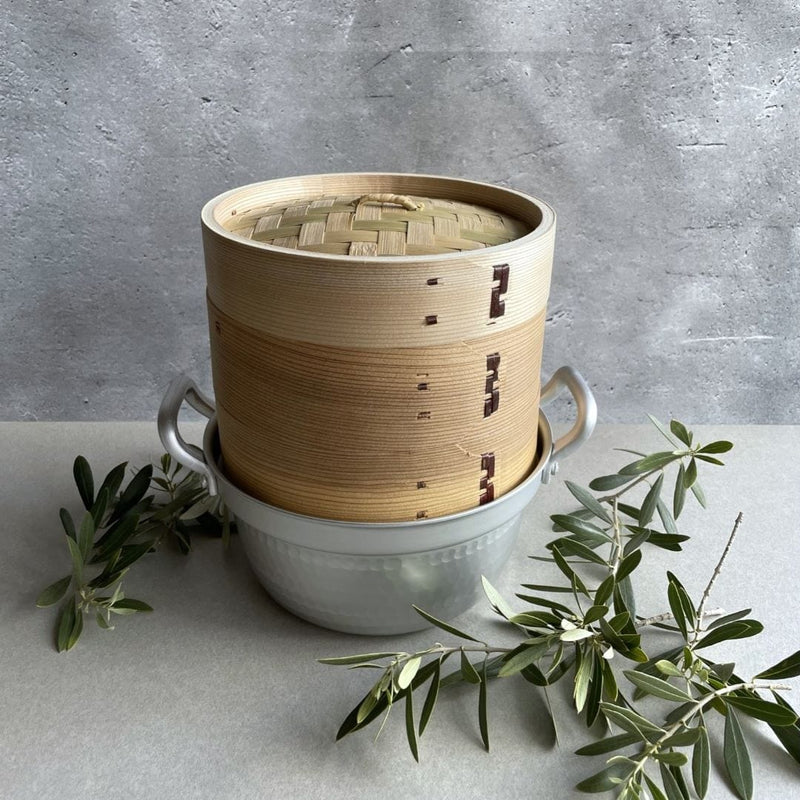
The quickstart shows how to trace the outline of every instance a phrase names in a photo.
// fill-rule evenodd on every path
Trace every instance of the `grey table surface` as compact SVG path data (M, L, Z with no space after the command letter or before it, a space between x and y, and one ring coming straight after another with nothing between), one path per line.
M254 797L365 798L394 793L451 797L574 797L574 782L600 768L603 760L574 756L573 750L590 739L580 724L568 719L562 725L560 747L551 747L538 692L520 680L494 681L490 686L491 753L480 747L474 691L457 688L444 695L421 743L421 764L415 764L406 747L401 712L392 717L377 744L369 731L334 742L337 726L366 689L364 673L320 665L316 658L364 651L422 648L447 636L438 630L391 638L366 638L325 631L295 618L274 603L251 574L238 541L225 553L217 540L201 540L188 557L168 551L150 557L126 578L129 594L152 603L155 613L122 618L114 632L88 625L75 651L58 655L53 648L54 611L34 608L37 591L69 570L57 513L59 507L80 508L70 473L73 456L82 452L100 472L125 459L138 466L161 452L153 422L136 423L0 423L2 537L0 564L0 795L4 798L250 798ZM722 644L713 655L736 662L739 673L752 674L799 648L798 565L800 561L800 427L724 426L698 428L699 437L728 438L736 443L725 468L704 469L709 509L688 508L681 528L692 535L682 554L653 550L635 576L642 614L665 611L665 569L673 569L695 595L703 590L739 510L745 521L710 602L731 612L747 605L766 627L759 639ZM618 467L626 457L611 448L661 449L658 432L648 426L600 426L582 450L564 463L556 480L542 488L525 513L521 534L498 588L510 598L520 582L546 582L549 567L527 559L549 540L548 516L572 507L563 479L582 482ZM754 737L755 798L778 798L797 795L799 770L765 726ZM462 628L501 638L489 606L479 604L456 621ZM735 796L724 780L715 777L709 798ZM189 423L186 430L199 438L200 423ZM721 763L721 748L712 744L713 762Z

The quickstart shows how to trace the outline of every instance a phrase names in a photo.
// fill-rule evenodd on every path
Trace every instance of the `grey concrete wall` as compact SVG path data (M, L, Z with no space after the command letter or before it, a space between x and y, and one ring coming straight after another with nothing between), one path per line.
M446 174L500 183L547 199L558 211L560 224L546 344L546 370L567 362L581 369L595 389L605 421L641 421L645 411L695 422L797 422L800 418L800 231L798 227L800 19L795 2L575 2L419 2L391 0L230 0L105 2L5 0L2 21L3 235L0 244L0 419L152 419L167 381L180 369L211 387L198 209L217 192L255 180L326 171L387 170Z

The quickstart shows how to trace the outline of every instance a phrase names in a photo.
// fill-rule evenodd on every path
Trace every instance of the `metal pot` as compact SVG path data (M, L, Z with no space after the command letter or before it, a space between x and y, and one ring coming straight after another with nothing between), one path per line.
M481 592L481 576L494 580L509 557L517 537L522 511L538 490L557 471L559 461L579 447L593 432L597 414L595 399L583 378L571 367L561 367L542 389L540 403L546 404L567 388L576 402L577 419L570 431L554 442L546 414L539 412L537 457L530 473L519 485L489 503L446 516L407 522L364 523L339 521L301 515L264 503L240 490L226 478L220 456L218 430L213 401L205 397L185 374L174 379L161 404L158 420L159 435L166 450L184 466L204 475L210 495L220 495L235 517L252 569L275 601L303 619L336 631L373 635L406 633L426 628L430 625L412 609L412 603L447 621L473 606ZM178 429L178 414L184 401L208 418L202 449L183 440Z

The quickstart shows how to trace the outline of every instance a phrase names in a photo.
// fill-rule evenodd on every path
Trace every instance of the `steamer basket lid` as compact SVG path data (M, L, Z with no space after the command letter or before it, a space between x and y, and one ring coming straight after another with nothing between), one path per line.
M340 255L363 256L414 256L474 250L507 243L531 232L531 225L487 207L446 199L381 193L383 194L322 196L249 208L238 208L221 223L226 230L244 238L285 248Z

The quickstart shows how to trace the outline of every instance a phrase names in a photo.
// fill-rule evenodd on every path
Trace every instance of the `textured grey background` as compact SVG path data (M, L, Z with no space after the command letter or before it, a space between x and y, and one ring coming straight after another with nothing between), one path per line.
M440 173L500 183L541 197L557 208L560 223L545 354L546 371L568 362L581 370L595 389L605 421L640 421L645 411L695 422L796 422L800 416L800 282L798 94L800 19L795 2L603 2L419 2L331 0L132 2L5 0L2 25L3 234L0 246L0 419L153 419L166 382L182 369L210 388L199 209L215 193L251 181L313 172L377 170Z

